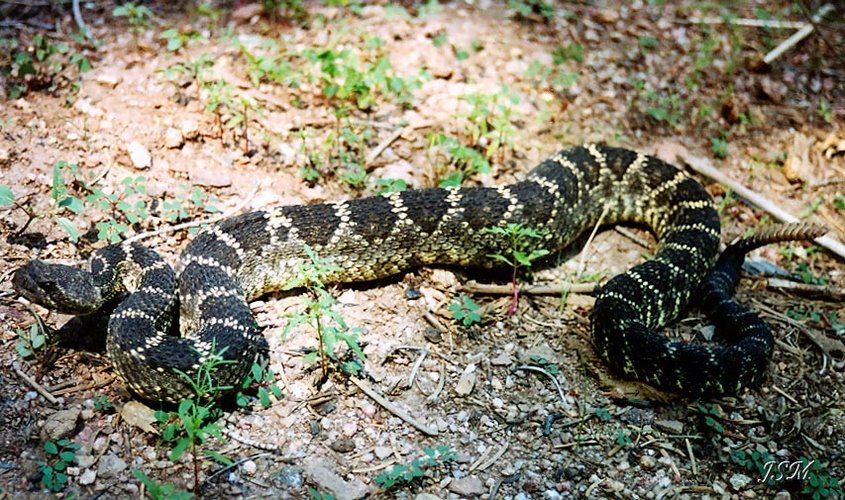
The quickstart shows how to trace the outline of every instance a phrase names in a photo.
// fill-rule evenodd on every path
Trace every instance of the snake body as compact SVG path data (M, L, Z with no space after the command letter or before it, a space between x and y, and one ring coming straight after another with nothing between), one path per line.
M542 162L517 183L495 187L436 188L404 191L334 203L280 207L252 212L222 220L199 234L184 250L174 273L156 252L135 244L111 245L93 253L89 272L33 260L13 277L17 291L35 301L70 312L87 313L96 310L117 293L131 292L110 316L106 349L118 373L135 393L152 400L177 401L194 394L186 378L194 375L202 362L218 352L229 362L214 371L216 385L237 386L249 371L263 340L247 302L292 282L307 259L306 248L331 261L338 269L324 278L325 283L375 280L418 266L434 264L489 268L497 264L489 255L509 252L506 240L484 228L518 223L535 229L542 235L535 246L555 252L598 223L636 222L648 225L659 239L654 257L609 280L598 292L591 320L596 353L619 373L670 390L697 397L733 391L760 381L774 346L770 330L753 314L730 298L744 254L753 244L737 247L714 268L720 237L720 224L710 196L700 184L676 168L656 158L624 149L592 145L563 150ZM657 330L680 315L695 293L702 293L702 304L723 332L724 344L682 343L661 335ZM179 335L171 329L178 303Z

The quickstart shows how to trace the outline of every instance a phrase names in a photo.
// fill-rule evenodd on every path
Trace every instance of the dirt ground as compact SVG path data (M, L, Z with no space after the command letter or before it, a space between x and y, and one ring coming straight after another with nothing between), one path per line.
M152 410L131 397L111 367L94 328L72 328L73 338L40 346L42 328L59 328L70 318L21 301L12 288L10 275L31 257L77 265L108 242L140 235L172 264L206 218L270 206L336 201L374 194L385 187L429 188L444 180L475 186L517 181L538 161L563 147L597 141L659 155L681 165L681 157L703 160L788 213L827 225L833 238L845 240L845 21L841 3L816 20L819 2L752 1L743 6L686 0L674 2L471 2L429 3L283 2L170 5L83 3L81 13L93 38L81 35L68 3L0 2L4 100L0 108L0 319L0 498L59 496L86 498L179 498L179 490L205 497L379 498L835 498L845 482L845 326L843 257L811 243L774 245L755 252L736 297L755 308L774 330L777 346L764 384L734 396L698 402L663 394L611 377L589 348L590 294L522 295L516 313L509 317L509 275L438 268L417 269L381 282L331 288L337 310L355 328L367 362L355 382L338 370L320 385L320 368L305 357L318 346L313 330L304 325L286 332L291 317L306 310L301 293L269 295L251 305L270 345L270 366L283 395L266 406L253 397L245 407L221 402L223 433L171 461L174 444L162 436L164 425L149 421ZM530 278L536 284L603 281L653 252L654 239L642 228L606 229L585 247L583 240ZM694 173L713 195L721 214L725 243L772 223L776 217L742 200L735 188ZM690 341L707 333L706 320L693 310L666 332ZM466 327L449 307L464 294L478 304L482 319ZM768 62L763 59L800 28L795 22L816 26L808 36ZM502 285L494 295L471 291L471 280Z

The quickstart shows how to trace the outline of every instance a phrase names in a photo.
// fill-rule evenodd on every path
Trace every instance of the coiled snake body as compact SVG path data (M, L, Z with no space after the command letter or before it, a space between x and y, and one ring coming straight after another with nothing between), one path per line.
M89 272L33 260L15 273L15 289L32 300L71 313L92 313L119 291L133 292L111 313L106 348L117 372L137 395L154 400L177 401L193 394L182 373L192 376L203 359L219 351L232 363L221 366L214 375L217 385L239 386L256 357L262 338L247 302L269 291L281 289L295 278L299 265L307 261L306 245L339 268L325 282L365 281L389 276L411 267L434 264L480 267L496 265L490 254L507 253L506 242L484 228L517 223L537 229L543 236L536 246L552 251L561 249L599 221L609 224L631 221L650 226L660 242L653 258L611 279L597 292L592 328L596 352L616 371L664 389L697 396L731 392L758 382L772 353L773 339L768 327L755 315L729 298L745 251L765 241L747 241L725 253L714 270L720 235L719 219L708 194L696 181L662 160L623 149L592 145L560 151L533 169L523 181L504 186L412 190L330 204L283 207L257 211L222 220L200 234L184 250L175 274L156 253L139 245L111 245L92 254ZM700 304L718 326L723 344L707 344L674 342L656 331L687 307L694 293L701 293ZM177 308L181 335L168 333Z

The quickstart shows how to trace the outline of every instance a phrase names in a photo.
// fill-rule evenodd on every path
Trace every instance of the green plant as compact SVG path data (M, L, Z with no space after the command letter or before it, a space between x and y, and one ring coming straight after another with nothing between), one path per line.
M724 158L728 156L729 150L729 145L728 141L723 138L715 137L711 137L711 150L717 158Z
M137 5L131 2L127 2L114 8L111 14L116 17L126 17L131 31L136 38L140 32L152 26L153 13L149 8L143 5Z
M614 440L618 446L623 447L630 445L632 442L631 435L631 431L627 429L623 428L618 428L615 432L614 436Z
M429 161L447 171L451 171L446 177L440 177L444 172L436 172L441 179L437 184L441 187L459 187L463 181L476 173L486 173L490 171L490 163L483 155L473 148L465 145L453 137L441 133L430 135L428 141ZM449 159L445 165L437 160L437 155L430 155L435 150L444 151Z
M598 418L604 422L608 422L613 419L612 418L612 414L605 408L595 408L594 413Z
M7 56L0 56L0 74L7 78L8 95L10 99L16 99L34 89L45 89L52 92L75 79L66 77L61 78L69 68L76 68L78 75L91 70L91 63L83 54L71 52L70 46L66 43L54 43L48 38L41 34L35 34L29 49L19 48L17 40L1 39L4 43L0 43L0 47ZM77 79L70 87L73 94L81 85Z
M406 190L408 186L406 181L402 179L390 178L383 178L378 180L376 184L378 188L377 190L377 194L387 194L393 192L398 192Z
M821 99L818 106L817 111L818 115L827 123L832 123L833 119L832 109L829 102L825 99Z
M46 343L46 339L39 327L38 323L33 323L27 331L19 328L15 330L18 338L15 343L15 349L19 356L25 359L34 356L35 352L43 348Z
M258 399L263 408L269 408L272 403L271 397L280 400L284 397L281 389L276 383L276 375L268 368L256 362L252 366L250 371L242 383L241 390L256 389ZM249 404L249 399L243 392L239 392L236 396L236 401L237 405L243 407Z
M520 15L527 17L535 13L540 15L547 20L550 20L554 18L556 14L553 3L540 0L508 0L508 7Z
M677 94L671 93L667 96L663 95L659 95L653 91L649 91L643 95L654 104L646 108L646 113L658 122L665 122L675 127L679 125L683 115L680 99Z
M56 492L62 491L68 483L67 467L76 461L76 452L80 447L80 445L69 440L65 439L60 439L54 442L49 440L42 446L47 455L47 461L39 463L39 470L41 473L41 483L51 491Z
M191 41L203 38L203 35L197 31L191 30L183 32L176 28L172 28L161 32L158 37L167 41L166 49L170 52L177 52Z
M560 371L559 367L554 363L546 359L542 356L537 354L532 354L529 358L531 362L535 364L541 368L549 374L553 376L559 375Z
M766 464L774 461L772 455L765 451L746 451L741 449L731 451L730 456L732 461L744 468L748 471L759 474L761 479L769 486L773 486L776 482L773 476L766 474Z
M721 413L717 407L710 403L705 404L698 404L697 409L704 417L704 422L707 427L719 434L724 434L724 428L720 421L718 420L722 418Z
M231 386L220 386L216 384L214 375L216 371L235 361L222 358L226 348L217 351L212 344L211 350L212 354L202 358L194 376L182 372L178 373L191 387L194 398L181 400L176 411L164 411L160 410L155 413L156 420L163 426L162 439L173 444L169 457L172 462L178 461L185 452L190 450L193 462L194 482L194 490L199 484L199 459L197 451L211 438L221 438L221 427L217 422L223 413L214 403L215 397L231 389ZM231 464L230 460L214 450L204 449L204 455L227 465Z
M465 294L461 294L452 301L449 306L449 309L454 319L463 323L464 326L470 326L481 321L482 317L479 311L480 308L478 304L472 300L472 298Z
M100 412L106 413L110 413L114 411L114 406L111 402L106 395L97 395L93 401L94 405L94 409Z
M284 329L285 336L299 325L309 324L317 334L318 349L305 356L304 360L307 364L315 362L319 356L323 378L327 378L330 367L336 367L346 374L357 375L366 358L358 342L358 336L363 329L356 327L349 327L343 317L336 309L336 301L326 288L324 281L340 270L337 266L317 255L307 244L304 248L307 259L298 264L296 277L282 289L289 290L304 288L305 292L302 296L305 306L305 312L293 314L289 319ZM351 360L343 361L338 354L337 349L340 345L345 345L346 349L352 356Z
M139 469L133 469L132 474L135 478L143 484L146 490L146 494L153 500L189 500L195 498L192 493L178 489L175 485L169 483L161 484L148 477L144 472Z
M391 469L378 475L375 480L378 485L384 490L388 490L398 485L405 485L409 484L425 475L425 469L431 469L445 464L452 461L456 460L457 456L448 446L443 445L435 448L424 448L424 457L413 459L409 465L398 464L394 465Z
M181 63L174 64L158 71L167 80L173 82L177 89L181 89L180 84L176 81L180 75L189 75L194 81L196 92L196 100L201 101L201 94L204 84L204 77L205 70L213 65L213 61L210 54L204 53L198 57Z
M813 500L817 500L827 498L842 498L845 494L842 486L838 480L827 472L819 461L809 459L802 457L801 461L807 473L803 483L803 492L809 495Z
M513 293L511 305L508 311L508 315L514 315L518 303L519 292L518 279L520 270L530 273L533 261L549 254L549 250L542 248L531 248L534 244L539 243L535 240L542 240L544 236L539 230L510 222L504 227L496 226L484 228L482 232L505 240L497 246L504 250L487 256L512 267L512 281Z

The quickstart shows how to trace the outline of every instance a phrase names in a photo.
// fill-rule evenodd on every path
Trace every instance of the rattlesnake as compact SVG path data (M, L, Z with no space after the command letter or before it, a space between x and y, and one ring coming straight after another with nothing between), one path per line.
M334 203L280 207L238 215L213 224L187 246L174 273L156 252L136 244L111 245L96 251L90 259L90 272L34 260L16 272L13 283L20 294L44 305L72 313L91 313L119 292L133 291L111 314L106 347L115 369L135 393L153 400L174 401L193 396L188 380L206 358L220 352L229 362L214 372L216 385L238 386L251 366L263 341L247 301L291 283L309 248L337 266L324 282L366 281L386 277L417 266L436 264L485 268L497 265L490 255L508 253L506 242L487 228L515 223L538 230L537 249L558 251L596 223L636 222L649 226L659 241L654 257L609 280L598 292L591 319L595 351L616 371L667 390L698 397L728 392L759 382L773 350L773 338L765 322L730 298L745 252L769 241L815 237L819 229L790 229L743 241L727 250L714 267L720 240L720 222L710 196L700 184L670 164L650 156L599 144L563 150L542 162L520 182L496 187L439 188L410 190ZM724 344L682 343L660 335L657 330L680 315L697 292L702 306L719 328ZM180 335L172 332L177 306Z

